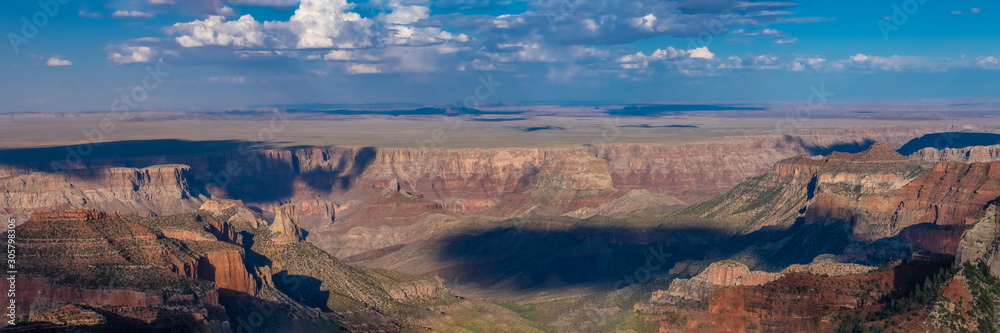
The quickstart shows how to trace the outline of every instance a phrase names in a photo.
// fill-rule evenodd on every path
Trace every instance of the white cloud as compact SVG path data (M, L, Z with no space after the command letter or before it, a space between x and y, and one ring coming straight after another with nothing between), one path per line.
M298 40L294 43L296 48L353 48L371 46L372 42L366 37L368 29L373 25L373 21L362 17L357 13L347 11L353 6L345 0L306 0L301 2L298 8L287 23L290 30ZM401 15L399 19L404 19L407 15Z
M834 67L836 69L854 68L863 69L873 69L889 71L902 71L905 69L936 69L941 66L936 66L926 59L920 57L893 55L888 57L872 56L859 53L843 61L837 62Z
M388 14L382 14L384 22L390 24L410 24L429 17L430 9L426 6L419 6L415 5L409 6L403 6L399 5L392 8L392 12Z
M757 66L768 68L777 64L779 59L777 56L771 55L761 55L752 59L752 63Z
M375 56L360 51L346 50L332 50L322 56L323 60L336 60L343 61L356 60L375 61L379 59Z
M956 10L950 12L951 15L962 15L962 11Z
M707 46L689 50L677 49L671 46L664 49L657 49L652 54L647 56L642 52L638 52L634 54L628 54L618 57L616 61L621 64L621 68L631 69L646 68L649 61L661 61L671 59L696 58L709 59L714 59L714 54L710 52Z
M970 12L976 14L981 13L981 10L978 8L972 8L971 7Z
M116 64L141 63L147 63L152 62L156 54L156 53L151 47L145 46L123 46L119 52L112 52L109 56L109 60Z
M811 66L815 68L821 67L826 61L826 59L821 57L812 57L807 59L807 63Z
M791 66L791 70L794 71L803 71L805 68L805 66L799 62L793 62Z
M692 58L714 59L714 53L710 52L707 46L703 46L695 49L689 50L689 56Z
M981 67L986 68L996 68L1000 67L1000 61L996 57L992 56L988 56L986 57L978 57L976 60L976 64Z
M63 59L58 56L54 56L49 58L46 62L46 66L67 66L72 65L72 62L68 60Z
M154 16L150 13L139 11L127 11L119 10L112 13L112 17L116 17L123 18L121 17L142 18L149 18Z
M636 17L632 19L632 26L634 27L643 29L649 31L654 31L657 19L657 18L654 14L650 13L642 17Z
M368 74L379 73L381 72L379 68L371 64L354 63L346 67L346 71L351 74Z
M235 10L231 7L227 6L222 6L217 10L217 14L228 17L233 16L237 15L236 14Z
M651 52L622 55L629 42L663 35L682 38L695 37L705 32L705 22L720 23L720 35L738 26L755 30L744 35L770 37L777 44L793 43L798 40L768 25L793 14L784 10L795 6L786 3L727 0L701 1L697 0L606 2L575 1L570 9L551 1L535 3L531 10L518 14L499 15L454 13L445 15L432 13L428 6L439 3L422 0L383 0L361 4L346 0L210 0L185 12L221 14L200 17L196 20L177 23L164 29L171 37L164 42L127 44L125 48L113 49L108 58L117 63L166 61L182 63L215 62L231 59L282 57L306 60L322 60L347 62L323 67L340 68L351 74L406 71L420 72L444 69L516 71L540 63L567 73L620 73L627 69L629 74L652 74L656 68L647 69L651 62L662 62L657 66L674 71L711 75L710 69L778 65L751 65L754 55L733 64L717 57L708 47L696 44L685 49L669 47ZM282 21L263 21L248 15L226 18L242 6L279 6L299 3L290 17ZM173 0L144 0L152 4L186 6L189 2ZM796 59L800 67L817 67L805 59ZM146 50L131 49L129 45L148 45ZM787 61L780 68L799 68ZM363 17L357 6L367 6Z
M247 14L234 21L224 21L224 16L212 15L204 20L198 20L188 23L178 23L167 29L169 33L183 34L175 38L176 42L183 47L198 47L208 45L216 45L242 47L263 46L266 35L262 30L264 26L255 20L251 15Z
M352 49L398 45L414 46L452 42L464 43L471 39L465 34L454 34L437 27L417 23L431 16L428 6L404 5L397 1L389 1L388 8L391 12L380 14L373 18L363 18L360 14L350 11L354 6L345 0L303 0L288 21L275 21L259 22L249 15L244 15L235 21L227 21L221 16L210 16L206 19L185 23L178 23L167 29L167 33L180 34L175 40L184 47L196 47L208 45L217 45L241 47L260 47L314 49ZM226 6L220 12L232 12Z

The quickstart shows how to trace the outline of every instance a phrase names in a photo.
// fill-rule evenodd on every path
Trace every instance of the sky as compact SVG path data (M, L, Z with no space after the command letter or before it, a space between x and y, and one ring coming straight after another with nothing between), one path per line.
M767 102L806 100L817 89L827 91L830 99L840 101L952 99L994 99L1000 91L1000 2L981 0L830 1L636 0L500 0L377 0L353 2L342 0L34 0L2 2L0 12L0 112L41 111L89 111L165 109L222 110L261 105L312 103L352 104L397 103L471 106L562 101L609 103Z

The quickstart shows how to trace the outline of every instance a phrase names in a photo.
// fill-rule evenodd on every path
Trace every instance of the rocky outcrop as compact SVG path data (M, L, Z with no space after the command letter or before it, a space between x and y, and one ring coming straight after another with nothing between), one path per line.
M72 210L56 212L34 212L28 221L18 227L19 239L22 244L23 280L18 290L18 296L28 310L21 314L28 320L69 304L86 304L93 307L111 309L117 314L149 324L172 318L193 318L197 321L227 321L218 300L219 289L252 295L256 293L256 287L243 264L243 254L237 246L205 237L212 235L200 230L185 230L171 224L171 232L163 232L157 224L145 224L118 213L105 213L92 210ZM172 315L165 317L156 314L169 308ZM169 234L180 238L167 238Z
M19 240L23 242L24 277L19 280L18 301L31 310L20 313L22 321L46 321L54 325L70 325L74 322L93 322L99 327L122 329L140 324L184 330L175 325L226 327L236 330L247 329L248 316L260 316L259 311L247 310L264 308L281 323L251 326L282 330L327 330L338 325L353 330L409 331L394 316L419 306L453 298L441 280L376 269L359 269L345 264L311 244L289 236L301 237L294 206L289 204L281 208L275 224L253 228L258 216L237 202L221 205L217 201L196 212L160 217L144 218L84 209L54 212L34 212L29 221L18 227ZM114 313L114 316L96 317L67 305L85 304L100 314ZM225 310L223 304L237 304L236 308Z
M273 222L269 228L273 234L271 241L281 245L302 241L302 233L299 227L299 219L296 213L295 206L291 204L287 204L280 207Z
M201 205L201 199L191 192L189 181L192 177L191 170L187 165L160 165L144 168L117 168L74 170L62 172L36 172L18 176L0 178L0 188L5 189L5 195L0 198L0 209L26 218L34 210L61 210L73 208L87 208L105 211L117 211L146 216L153 216L163 214L174 214L189 211Z
M65 285L51 281L47 278L25 277L18 280L18 293L16 299L19 305L19 319L26 321L57 321L58 317L54 318L55 313L67 310L67 306L74 304L84 304L91 308L106 309L117 315L139 320L147 324L162 321L194 319L196 322L210 320L225 320L218 298L218 292L209 286L193 285L187 288L182 284L168 287L162 290L142 290L126 287L88 287ZM84 320L94 320L90 325L104 324L108 321L103 317L87 315ZM63 325L75 325L74 320L61 320ZM160 311L168 308L172 311ZM160 313L167 314L164 318Z
M944 162L948 161L965 163L982 162L991 162L1000 160L1000 145L992 145L988 146L976 146L961 148L951 148L937 149L930 147L922 149L912 154L911 156L924 161L933 162Z
M961 240L957 248L955 260L957 264L974 263L982 262L990 267L990 273L994 276L1000 276L1000 206L994 204L990 206L978 220L976 224L969 229L962 235Z
M946 262L928 263L900 264L888 270L869 271L864 273L827 276L814 274L786 273L778 279L755 286L728 286L719 288L701 301L689 302L675 305L654 296L649 303L637 303L634 309L648 319L661 322L660 331L682 332L830 332L853 327L852 317L864 324L866 320L881 326L877 319L870 318L888 317L895 327L922 331L926 329L924 319L928 309L921 307L900 313L887 310L888 305L901 300L895 298L912 293L917 284L923 283L950 265Z
M673 303L677 300L692 300L701 301L726 286L756 286L782 278L782 274L757 271L750 271L746 265L733 261L720 261L711 264L700 273L689 279L674 279L667 290L654 292L649 302L656 303Z
M212 251L204 254L199 258L197 269L197 277L209 281L214 282L221 292L226 292L250 295L255 295L257 292L257 287L253 279L244 264L245 255L243 249L235 248L229 248Z
M797 157L779 162L771 172L759 177L751 178L720 197L688 208L680 214L729 220L746 227L745 233L766 226L790 226L797 218L806 224L823 223L850 223L853 240L870 241L899 235L910 242L914 250L954 254L963 226L973 222L967 218L981 211L986 204L1000 195L1000 162L976 163L941 162L934 164L907 159L883 144L875 144L867 151L857 154L835 153L820 159Z

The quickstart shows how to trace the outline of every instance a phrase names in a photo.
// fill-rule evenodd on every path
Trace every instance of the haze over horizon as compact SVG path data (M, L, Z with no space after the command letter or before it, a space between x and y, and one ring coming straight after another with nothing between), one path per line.
M881 1L850 4L719 0L711 1L419 1L272 0L196 1L172 0L92 1L53 0L49 2L9 2L0 13L6 43L0 52L0 98L7 102L0 111L108 111L126 93L139 97L128 109L219 109L271 104L346 103L486 104L568 100L599 102L781 101L806 99L812 86L835 92L837 101L932 99L957 100L987 98L999 91L1000 47L994 42L1000 33L992 28L1000 6L986 1L933 2Z

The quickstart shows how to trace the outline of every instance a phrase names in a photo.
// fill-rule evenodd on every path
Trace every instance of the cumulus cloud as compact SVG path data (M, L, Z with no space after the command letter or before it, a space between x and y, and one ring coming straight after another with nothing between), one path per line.
M303 0L288 21L273 21L259 22L249 15L244 15L234 21L227 21L221 16L210 16L206 19L185 23L178 23L167 29L168 33L182 35L175 39L183 47L194 47L216 45L243 47L260 47L310 49L352 49L378 47L389 45L404 45L408 46L438 44L449 42L467 43L470 39L466 34L454 34L438 27L419 24L420 21L430 17L430 9L426 6L402 4L398 1L390 1L385 9L389 11L372 18L365 18L351 10L355 6L344 0Z
M691 58L714 59L714 53L710 52L707 46L703 46L695 49L689 50L688 53Z
M664 49L658 49L648 56L642 52L638 52L634 54L628 54L618 57L617 61L623 69L638 69L648 67L649 62L652 61L678 60L691 58L706 59L712 60L715 55L709 50L707 46L688 50L674 48L671 46Z
M46 66L67 66L72 65L72 62L68 60L63 59L58 56L54 56L49 58L46 62Z
M167 32L182 35L175 38L176 42L183 47L198 47L208 45L216 45L242 47L263 46L266 35L262 30L264 26L255 20L251 15L247 14L234 21L224 21L224 16L214 15L210 16L204 20L198 20L188 23L178 23L168 28Z
M222 6L217 10L217 14L224 16L228 16L227 17L236 15L236 11L231 7L227 6Z
M811 57L807 59L806 58L807 63L811 66L815 68L821 67L826 61L826 59L821 57Z
M972 8L971 7L970 12L976 14L981 13L981 9L977 8Z
M149 18L154 16L151 13L139 11L129 11L120 10L112 12L112 17L122 18L126 17L135 18Z
M146 46L123 46L118 48L119 50L110 53L109 60L118 65L133 63L149 63L154 61L158 53L153 48Z
M374 65L370 64L357 63L351 64L346 67L346 71L351 74L366 74L381 73L380 69Z
M950 12L951 15L961 15L962 13L962 11L956 10Z
M1000 63L996 57L992 56L985 57L979 57L976 59L976 63L979 67L988 68L1000 68Z
M141 43L109 48L109 60L118 64L137 62L197 63L256 58L292 58L306 60L338 61L346 73L361 74L403 71L462 70L490 70L513 71L535 66L569 75L581 72L634 73L647 69L651 62L678 72L708 74L712 68L766 68L806 69L818 67L806 59L780 64L760 64L753 55L734 63L723 55L721 60L706 45L694 41L698 37L718 37L728 34L773 38L776 44L794 43L798 40L768 25L774 23L788 23L794 3L770 2L747 2L742 0L614 1L561 1L531 0L527 11L501 15L452 13L436 14L430 9L447 7L440 3L421 0L384 0L359 4L343 0L206 0L196 4L173 0L145 0L156 5L193 6L202 13L197 20L173 24L163 29L171 38L155 44ZM292 6L299 4L287 20L260 21L251 15L227 18L243 6ZM657 36L689 38L687 47L658 49L647 55L641 52L632 54L627 43ZM455 8L467 8L470 2L455 2ZM489 6L506 6L491 2ZM172 10L164 7L156 12Z
M357 38L368 30L373 24L372 20L361 17L359 13L347 12L352 6L345 0L306 0L301 2L299 7L287 23L290 30L294 33L297 40L295 44L295 48L350 48L370 46L371 42L366 38Z
M715 37L728 34L732 27L765 27L769 24L781 22L794 13L783 10L797 6L793 3L771 2L749 2L737 0L726 0L698 1L694 0L676 1L642 0L624 2L620 1L531 1L531 10L518 14L503 15L498 17L480 16L450 16L438 18L459 27L491 34L499 34L509 38L524 38L539 32L547 43L584 45L607 44L622 44L657 36L670 36L684 38L704 36ZM781 32L769 28L766 33L773 37Z

